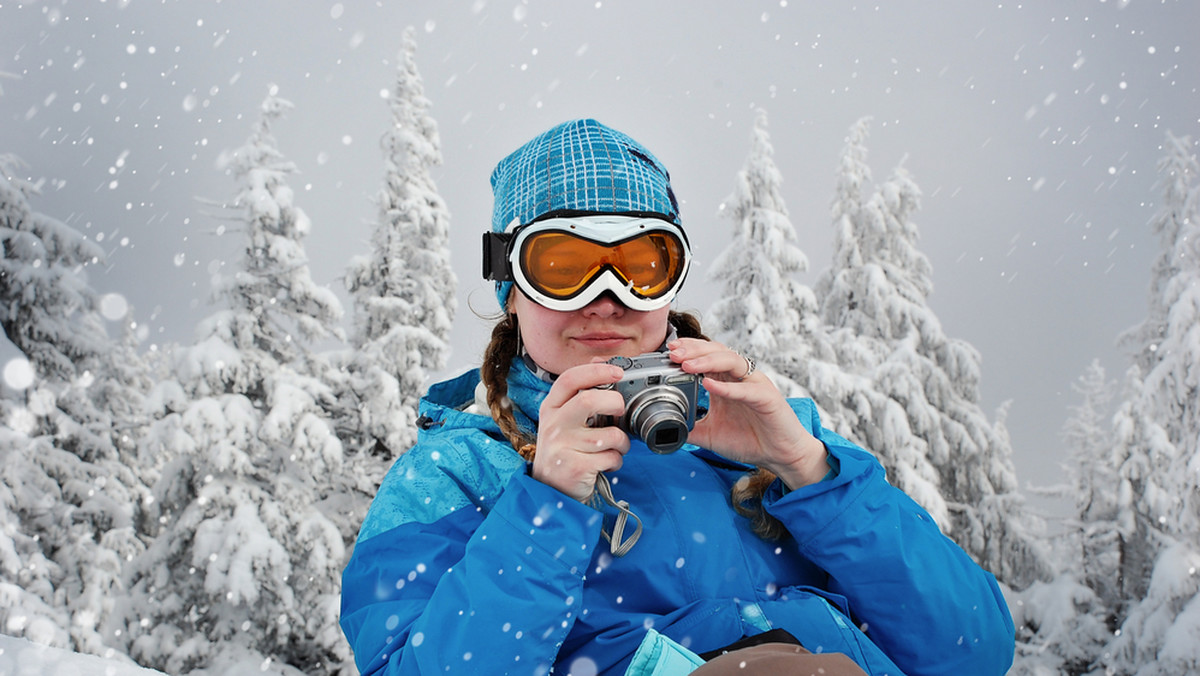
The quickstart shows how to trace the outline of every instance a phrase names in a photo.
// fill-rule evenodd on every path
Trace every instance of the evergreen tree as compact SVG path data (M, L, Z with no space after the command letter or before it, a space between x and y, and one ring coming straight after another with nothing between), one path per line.
M853 278L863 265L863 256L860 245L863 238L860 234L861 210L865 201L864 192L871 180L871 172L868 164L866 144L871 118L865 116L851 126L836 171L835 195L831 205L831 213L834 230L832 265L818 279L816 293L826 326L855 328L859 321L851 316L858 312L858 303L854 295Z
M822 410L827 411L828 425L843 435L873 450L879 457L893 481L924 507L943 528L950 522L949 511L939 489L937 475L928 459L927 441L916 435L902 406L878 388L876 371L886 354L887 345L876 336L859 331L865 327L854 287L864 265L864 244L869 242L863 231L869 198L863 197L872 180L865 147L870 118L862 118L852 126L841 154L831 214L835 230L833 264L818 279L819 317L824 318L824 343L830 347L820 359L807 359L798 377Z
M1099 673L1095 670L1112 635L1104 620L1105 607L1093 591L1070 573L1065 573L1050 582L1037 581L1024 590L1008 593L1008 605L1016 627L1016 655L1008 676L1044 676L1050 674L1076 675Z
M1113 467L1109 407L1112 397L1111 386L1098 360L1092 362L1072 387L1081 397L1063 428L1068 454L1067 472L1071 483L1058 488L1062 495L1075 497L1075 511L1054 551L1063 563L1061 574L1051 582L1037 581L1022 591L1013 593L1009 604L1017 629L1017 654L1010 674L1088 674L1104 660L1104 653L1115 628L1115 613L1119 604L1118 565L1119 532L1116 526L1117 477Z
M156 418L143 442L148 452L166 459L153 495L158 528L154 542L133 564L124 631L135 660L177 674L206 668L220 674L244 665L275 665L276 673L333 673L348 665L351 656L337 625L340 572L345 560L345 537L337 525L343 505L331 488L342 463L342 447L329 422L335 397L325 378L331 370L310 342L339 335L340 304L330 290L315 286L309 274L302 242L311 225L302 210L295 205L285 177L296 169L279 152L270 128L290 105L272 91L262 106L262 117L247 144L223 158L239 187L234 207L240 211L247 242L240 265L229 278L214 278L215 301L223 306L199 325L196 344L175 350L171 378L160 382L147 401Z
M358 444L392 459L415 443L417 407L428 375L445 367L449 350L449 335L456 306L456 279L449 262L449 214L432 178L432 169L442 162L437 124L429 113L430 107L416 63L415 31L410 26L404 33L394 89L389 98L393 124L383 137L385 182L378 196L379 213L370 255L356 258L349 266L347 284L355 299L354 359L350 365L351 378L348 408L358 418L345 425Z
M302 242L312 227L306 213L294 204L294 195L285 178L297 169L279 151L270 129L293 104L275 95L275 87L265 100L257 127L246 144L220 158L226 172L241 186L233 204L241 213L247 236L241 267L230 276L214 280L214 292L218 302L227 302L231 312L216 316L202 330L242 349L258 349L278 363L306 362L312 354L304 348L313 341L329 338L343 338L337 325L343 313L340 302L330 289L317 286L311 278ZM249 383L255 380L253 372L231 374L231 383Z
M1168 154L1158 165L1164 192L1163 206L1153 224L1162 244L1162 252L1155 267L1150 308L1165 308L1156 342L1144 345L1143 353L1152 353L1154 358L1145 373L1145 384L1151 391L1161 422L1183 458L1191 459L1200 453L1200 169L1191 138L1168 135ZM1174 516L1180 532L1200 537L1200 497L1197 493L1196 473L1181 466L1173 468L1181 472L1173 477L1191 477L1178 485L1177 494L1183 499Z
M1114 459L1121 482L1116 498L1117 523L1120 540L1118 547L1120 554L1120 596L1125 604L1134 603L1145 594L1150 581L1154 558L1163 542L1158 526L1171 511L1172 497L1166 484L1166 470L1178 452L1155 417L1137 366L1130 366L1126 378L1123 401L1114 418L1112 437L1114 444ZM1122 609L1121 616L1126 615L1126 609Z
M823 424L869 448L885 450L883 458L893 476L902 475L901 484L939 519L947 514L933 479L922 484L911 469L919 465L920 456L897 462L907 448L923 447L923 442L912 435L901 407L881 394L869 376L875 359L853 349L861 344L851 330L841 329L831 337L822 321L814 292L794 278L807 268L807 260L796 244L798 239L782 198L780 174L773 160L765 112L759 111L752 136L751 152L738 176L735 188L722 209L736 224L732 243L715 259L709 275L724 284L722 294L712 309L719 340L755 355L776 383L789 395L811 397L821 411ZM859 205L850 203L869 174L864 164L857 164L858 175L843 177L840 204L857 213ZM847 147L848 166L864 152L859 142ZM844 243L857 246L857 240L848 237Z
M869 372L871 360L860 361L851 348L838 352L832 344L853 344L853 335L830 336L820 316L814 293L793 277L807 268L807 260L796 244L798 238L788 216L781 189L782 179L774 162L765 112L759 111L752 135L751 152L738 176L734 191L722 207L722 212L734 221L734 240L714 262L708 275L723 284L723 291L711 311L717 327L715 338L754 355L779 388L790 396L810 396L818 406L824 425L868 447L896 449L915 442L900 407L877 392L871 379L861 374ZM937 511L940 499L935 488L917 499ZM849 369L838 363L839 357L846 358Z
M1111 644L1103 664L1108 673L1143 676L1162 676L1197 673L1200 668L1200 644L1196 641L1200 631L1200 557L1195 542L1168 540L1157 556L1145 597L1131 608L1118 634Z
M68 225L32 210L29 199L37 193L35 186L17 173L23 165L13 156L0 157L0 322L9 340L26 356L27 382L4 384L0 408L3 424L0 434L0 620L5 631L55 646L99 654L109 649L104 633L116 600L121 594L121 563L142 549L134 527L146 488L120 460L119 431L126 423L116 402L136 404L135 384L121 380L137 368L133 363L118 367L109 361L114 348L95 309L97 300L83 267L102 258L101 250Z
M64 571L53 559L53 546L41 535L48 527L58 531L70 520L69 510L59 499L61 492L57 482L37 460L56 453L54 447L43 439L32 439L20 429L21 419L31 415L27 409L15 405L6 394L0 401L0 411L6 423L0 426L0 623L5 633L54 647L72 648L69 612L56 600L56 590L62 583Z
M118 320L121 333L112 343L106 377L98 381L93 388L96 406L111 417L110 430L117 453L123 464L137 474L145 485L152 485L157 478L157 462L143 453L139 442L150 422L146 409L145 395L152 389L155 381L155 367L147 356L139 350L139 324L134 318L134 309L130 306Z
M1130 604L1122 615L1121 632L1111 646L1115 673L1161 674L1193 672L1200 667L1200 586L1195 572L1200 559L1200 362L1200 190L1198 167L1192 139L1168 134L1167 153L1159 166L1164 199L1153 225L1162 242L1162 252L1153 267L1147 320L1123 337L1133 346L1134 363L1127 378L1128 395L1115 420L1116 459L1121 482L1118 505L1119 512L1122 598Z
M722 214L734 222L733 242L715 258L709 271L710 278L722 284L721 295L711 309L715 337L727 344L757 356L762 362L789 376L799 372L799 366L815 350L818 322L816 301L812 291L797 280L795 275L808 269L808 260L798 245L798 237L789 217L781 192L782 179L773 159L774 152L767 128L767 113L760 109L757 113L751 139L751 149L742 170L737 173L735 189L722 206Z
M82 273L83 267L103 257L103 250L66 224L32 210L28 200L38 192L33 183L17 174L25 165L13 155L0 156L0 222L3 249L0 271L0 322L8 339L26 356L39 376L67 382L79 375L76 364L92 359L106 349L102 327L94 314L96 296Z
M1162 205L1151 221L1152 230L1158 235L1162 247L1152 266L1146 319L1120 336L1119 342L1129 349L1142 375L1149 374L1162 359L1165 353L1160 348L1167 331L1168 315L1183 289L1175 280L1189 263L1195 263L1194 253L1188 259L1189 247L1195 247L1194 236L1189 246L1188 235L1198 227L1196 222L1197 206L1196 186L1197 166L1193 141L1189 136L1177 137L1168 131L1166 141L1166 154L1159 162L1158 167L1163 194Z
M1068 452L1068 471L1072 481L1072 493L1074 497L1074 519L1071 525L1071 548L1066 554L1066 560L1074 563L1070 568L1076 572L1078 581L1096 593L1104 610L1105 622L1115 629L1115 616L1119 603L1119 586L1112 583L1119 577L1119 550L1120 534L1117 525L1117 499L1119 480L1112 462L1113 441L1110 426L1111 416L1109 409L1113 396L1112 387L1100 362L1095 359L1072 387L1083 399L1079 405L1072 407L1071 415L1064 427L1064 437Z
M824 321L831 326L840 366L869 379L873 388L856 393L857 437L878 453L894 482L926 507L961 546L1001 579L1019 587L1053 575L1047 552L1034 536L1040 526L1027 511L1017 488L1011 448L1002 420L992 424L979 407L980 355L968 342L948 338L926 300L933 288L931 264L915 245L919 230L912 219L919 207L920 190L903 166L866 196L871 174L865 160L868 119L853 125L841 164L834 203L835 247L833 264L817 285Z

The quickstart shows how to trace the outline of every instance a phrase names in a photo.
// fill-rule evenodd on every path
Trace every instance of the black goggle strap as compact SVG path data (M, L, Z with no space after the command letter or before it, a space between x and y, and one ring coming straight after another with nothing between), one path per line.
M484 232L483 237L483 279L499 282L514 281L509 254L509 249L511 242L515 236L515 232L498 233L494 232Z

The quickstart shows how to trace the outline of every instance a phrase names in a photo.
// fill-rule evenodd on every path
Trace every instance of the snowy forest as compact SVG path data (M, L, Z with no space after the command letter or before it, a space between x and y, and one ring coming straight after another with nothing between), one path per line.
M290 182L297 170L274 126L293 106L275 90L245 116L246 142L221 154L230 194L218 208L241 243L241 256L211 278L211 312L197 325L195 342L144 348L131 308L108 305L88 280L106 252L39 202L38 168L13 155L0 155L0 325L21 356L4 365L0 397L0 633L39 644L178 674L354 674L353 658L338 625L340 575L374 490L389 466L415 439L416 404L431 375L446 368L458 284L450 264L450 237L478 237L472 228L455 229L432 174L442 161L437 121L417 67L416 32L409 30L391 84L371 249L348 263L345 280L351 308L311 277L305 239L313 227ZM722 290L703 317L713 338L753 355L786 394L813 398L827 426L877 454L892 481L929 511L947 534L1002 583L1017 627L1018 647L1012 674L1179 674L1200 672L1200 186L1195 140L1169 131L1162 138L1153 230L1159 241L1142 322L1113 338L1129 357L1126 370L1111 375L1097 362L1080 375L1060 439L1069 452L1067 473L1052 489L1073 505L1069 518L1051 525L1030 508L1018 482L1004 408L986 412L980 404L981 354L970 344L947 334L927 302L937 278L918 241L922 190L902 163L877 179L868 161L870 118L849 120L827 214L835 249L811 288L797 279L810 265L783 200L766 110L758 110L742 167L729 167L731 191L722 208L729 246L703 270ZM114 312L125 331L109 335Z

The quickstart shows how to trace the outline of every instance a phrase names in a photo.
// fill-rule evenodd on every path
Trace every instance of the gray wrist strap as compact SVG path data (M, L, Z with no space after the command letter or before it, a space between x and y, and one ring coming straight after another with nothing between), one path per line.
M610 550L613 555L619 557L623 556L631 550L641 536L642 530L642 523L639 517L630 510L628 502L615 500L610 483L606 475L599 473L596 480L595 491L592 500L593 505L600 501L615 508L618 512L611 534L602 529L602 535L610 543ZM627 538L623 539L625 528L630 517L636 522L636 530Z

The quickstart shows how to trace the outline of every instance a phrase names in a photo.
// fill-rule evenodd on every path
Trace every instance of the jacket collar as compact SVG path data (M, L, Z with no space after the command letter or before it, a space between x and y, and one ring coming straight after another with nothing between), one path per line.
M446 425L453 427L475 427L499 434L499 429L485 407L475 407L476 391L480 384L480 369L473 369L456 377L431 385L420 403L418 424L425 429ZM551 383L542 380L529 369L524 360L518 357L513 360L508 378L508 398L512 401L516 421L519 429L531 437L536 437L537 413L544 398L549 391Z

